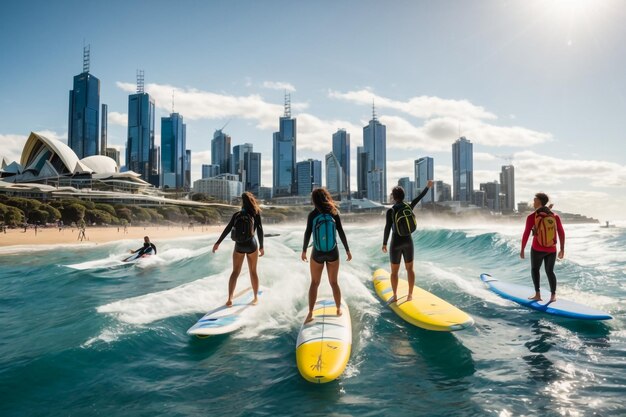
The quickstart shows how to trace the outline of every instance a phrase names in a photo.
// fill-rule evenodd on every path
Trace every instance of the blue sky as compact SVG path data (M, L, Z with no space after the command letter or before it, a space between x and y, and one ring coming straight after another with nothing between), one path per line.
M500 167L510 161L516 168L516 201L529 201L537 190L549 193L560 210L589 214L604 220L622 219L626 196L626 149L623 139L626 128L626 44L626 3L616 0L546 0L540 1L190 1L31 2L3 4L0 43L0 156L16 159L30 130L67 140L68 92L72 87L72 77L82 71L83 42L91 45L91 73L101 80L101 102L109 105L109 144L124 148L126 137L127 94L133 93L137 68L145 71L146 89L155 97L157 108L157 143L160 139L160 118L170 113L174 91L174 106L187 122L188 148L192 149L193 179L199 177L201 163L210 163L210 140L215 129L230 121L225 131L233 137L233 144L250 143L263 154L263 184L271 187L271 138L278 125L285 87L291 94L293 114L298 120L298 159L321 158L330 151L332 134L340 127L351 133L352 155L362 143L362 128L371 117L371 102L375 99L378 117L388 128L388 185L401 176L413 176L412 160L425 156L435 157L435 178L451 183L451 145L460 132L474 143L475 189L482 182L497 180Z

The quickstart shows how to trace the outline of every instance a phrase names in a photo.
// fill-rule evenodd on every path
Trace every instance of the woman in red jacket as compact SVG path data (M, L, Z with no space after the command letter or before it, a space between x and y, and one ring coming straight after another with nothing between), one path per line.
M550 210L551 206L546 206L549 199L545 193L536 193L533 203L535 211L528 216L526 222L526 226L522 238L520 257L524 259L524 252L531 230L533 233L533 239L531 247L531 273L536 295L528 298L531 300L541 301L540 286L540 267L545 260L545 271L548 277L551 294L550 302L556 301L556 276L554 272L554 266L558 255L559 260L564 257L565 235L560 218ZM557 256L557 234L560 248Z

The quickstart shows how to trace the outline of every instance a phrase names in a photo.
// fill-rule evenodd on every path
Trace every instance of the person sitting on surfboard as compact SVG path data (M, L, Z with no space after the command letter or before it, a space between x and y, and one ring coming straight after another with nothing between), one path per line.
M531 247L531 274L535 290L535 295L530 297L529 300L541 301L540 286L540 267L545 260L545 271L547 275L551 293L550 303L556 301L556 291L557 283L554 268L557 256L561 259L564 257L565 233L559 216L550 210L553 205L547 206L549 198L545 193L537 193L534 198L533 203L535 211L527 217L525 229L522 238L520 257L525 258L524 252L530 233L533 232L533 239ZM560 249L557 255L557 235Z
M317 293L325 263L336 306L337 315L341 317L341 292L338 284L339 252L336 241L336 233L337 231L347 254L347 261L351 261L352 257L336 204L327 190L323 188L316 188L311 195L314 209L308 216L301 257L302 261L307 261L307 250L312 233L313 235L313 247L310 266L311 280L309 291L309 311L304 323L312 321L313 310L317 299Z
M151 243L149 238L150 237L146 236L144 238L144 242L143 246L135 250L130 250L130 253L135 253L139 252L137 258L139 258L144 255L153 254L157 255L157 250L155 244Z
M257 262L259 257L264 255L263 240L263 231L260 214L261 210L253 194L249 192L244 192L241 196L242 202L242 206L241 210L233 214L232 218L217 241L214 245L212 251L214 254L218 249L220 244L229 232L231 232L231 238L235 241L235 245L233 253L233 270L229 278L228 291L228 299L226 303L228 307L232 306L232 300L238 277L240 273L244 258L246 258L248 264L251 283L254 294L254 298L251 304L257 304L258 300L258 295L259 281L257 273ZM258 246L255 236L255 231L258 235Z
M393 295L389 302L397 302L398 274L402 258L404 258L405 267L407 272L408 282L408 293L406 301L411 301L415 279L415 275L413 267L414 253L414 247L412 238L412 234L416 229L416 221L413 210L419 201L426 195L428 191L433 185L433 181L429 180L423 191L414 199L409 203L404 202L405 194L403 187L397 186L392 189L391 195L394 205L386 212L386 222L382 248L382 252L387 253L387 243L391 229L393 230L390 247L389 254L391 269L390 279Z

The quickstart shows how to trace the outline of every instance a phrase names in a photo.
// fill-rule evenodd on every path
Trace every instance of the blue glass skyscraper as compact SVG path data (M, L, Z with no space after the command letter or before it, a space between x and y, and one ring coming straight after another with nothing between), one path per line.
M348 200L351 198L350 179L350 134L344 129L339 129L332 137L332 152L338 161L342 172L342 185L340 195L347 195Z
M284 116L279 118L279 131L274 133L273 138L273 196L278 197L294 195L297 191L296 186L296 159L297 137L297 127L295 118L291 118L290 99L288 95L285 96L285 111Z
M261 185L261 153L253 152L249 151L244 154L244 168L246 175L246 180L244 184L245 191L248 191L252 193L257 196L259 196Z
M84 50L83 72L73 78L73 88L69 93L68 145L76 154L81 159L88 156L97 155L100 153L98 136L99 134L100 80L89 73L89 53L89 45Z
M157 167L154 158L155 101L148 94L143 92L143 86L140 91L129 96L128 119L128 135L126 151L126 163L127 169L139 173L142 179L153 184L158 182L158 172L155 172ZM155 182L155 173L157 177Z
M473 144L464 137L460 137L452 146L453 180L453 200L462 202L471 203L472 199L473 185Z
M231 137L223 132L222 129L217 129L214 133L211 143L211 165L220 165L220 174L231 173Z
M310 195L313 189L320 187L322 178L321 173L322 164L320 160L307 159L309 160L297 162L297 195L302 196Z
M434 161L432 157L423 157L414 161L415 175L415 187L418 194L427 186L428 181L434 179ZM435 200L435 189L433 186L429 191L422 199L420 202L422 204L436 201Z
M368 125L363 128L363 150L367 155L367 178L366 191L368 199L382 203L386 202L387 189L386 174L386 126L381 124L376 117L375 111L373 111L373 116Z
M177 113L173 113L168 117L161 117L161 167L162 177L161 186L169 188L184 188L185 184L185 169L184 165L185 159L186 139L185 135L186 131L182 116Z

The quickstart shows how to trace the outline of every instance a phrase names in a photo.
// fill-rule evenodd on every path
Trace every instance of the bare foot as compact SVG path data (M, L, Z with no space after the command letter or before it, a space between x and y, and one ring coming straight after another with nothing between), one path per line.
M542 301L542 298L538 295L534 295L536 296L528 297L529 300L534 301Z
M412 300L412 294L409 294L407 297L407 302Z
M387 301L387 304L391 304L392 303L397 302L397 297L398 296L394 295Z
M549 303L552 303L556 301L556 295L554 294L552 294L551 299L550 297Z
M313 319L312 312L309 312L306 318L305 319L304 324L311 323L309 322L313 321Z
M342 314L342 312L340 308L337 308L337 316L341 316Z
M232 305L233 304L231 299L229 299L226 303L225 305L228 307L231 307Z
M256 297L252 300L251 304L253 305L257 305L258 303L258 298Z

